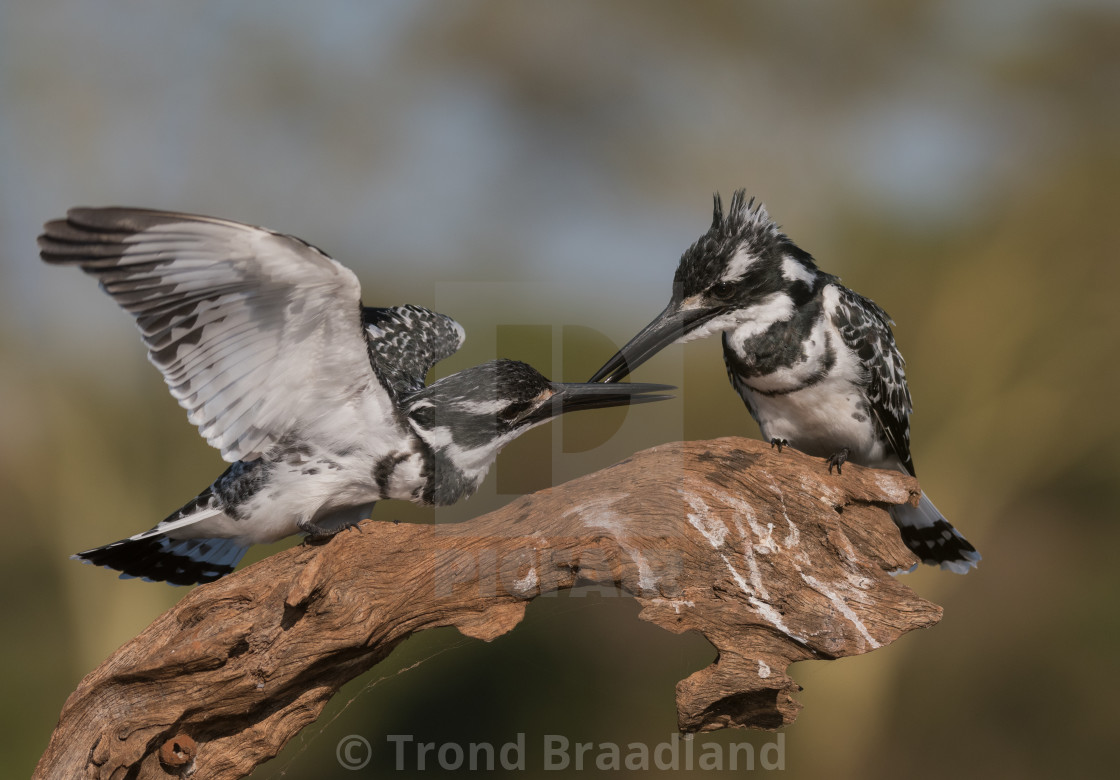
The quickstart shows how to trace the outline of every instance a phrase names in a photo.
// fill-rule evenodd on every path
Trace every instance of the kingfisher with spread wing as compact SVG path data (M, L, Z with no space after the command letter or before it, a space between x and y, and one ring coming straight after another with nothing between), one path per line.
M135 318L150 359L204 438L231 464L206 490L150 530L74 557L136 577L179 584L207 583L232 571L251 544L271 542L299 532L322 538L367 518L377 500L392 498L445 506L475 492L501 448L529 429L565 412L662 400L669 386L648 384L606 385L550 382L532 367L513 360L494 360L425 385L428 369L460 348L465 332L453 319L418 306L364 307L356 275L323 252L295 237L222 219L132 208L74 208L65 219L48 222L38 244L47 263L76 265L99 280L101 288Z

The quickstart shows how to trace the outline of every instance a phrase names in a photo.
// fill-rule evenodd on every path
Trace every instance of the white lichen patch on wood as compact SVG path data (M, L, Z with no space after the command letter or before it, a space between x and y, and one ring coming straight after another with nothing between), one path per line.
M717 549L722 546L729 530L721 520L713 514L707 503L697 495L681 490L677 492L687 501L693 512L686 513L689 523L704 536L713 549Z
M872 650L882 646L869 632L864 624L859 618L844 598L812 576L801 571L801 579L817 592L825 596L839 613L853 625Z
M513 586L514 592L521 594L527 594L531 593L536 589L539 582L537 571L535 567L531 567L525 576L514 581Z
M613 508L615 503L624 500L625 496L613 495L600 498L573 506L566 512L565 516L577 515L586 527L606 531L613 537L625 554L631 558L638 572L638 587L643 593L658 592L658 581L647 561L638 548L629 541L630 535L627 531L627 518Z

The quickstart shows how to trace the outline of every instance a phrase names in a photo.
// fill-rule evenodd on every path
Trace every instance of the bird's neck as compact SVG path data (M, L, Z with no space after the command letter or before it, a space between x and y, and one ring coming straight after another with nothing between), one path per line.
M449 505L474 494L486 476L494 458L479 464L464 465L451 456L444 450L432 451L430 458L430 467L427 473L427 488L425 492L425 503L441 506Z
M426 502L438 505L451 504L474 493L483 481L501 449L516 437L516 433L511 432L503 436L481 439L467 439L459 443L453 438L434 447L426 443L427 482Z

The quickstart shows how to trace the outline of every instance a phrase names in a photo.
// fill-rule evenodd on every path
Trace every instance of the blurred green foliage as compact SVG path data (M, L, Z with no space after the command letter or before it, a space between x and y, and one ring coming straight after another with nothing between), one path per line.
M707 225L707 192L750 185L799 244L893 314L914 397L913 450L923 486L985 556L980 569L964 578L923 568L906 582L947 609L941 624L865 657L795 666L805 710L786 734L786 774L797 777L1094 776L1107 774L1116 730L1117 522L1118 247L1120 15L1106 3L887 3L865 0L840 13L826 3L472 3L399 7L387 34L347 4L278 12L268 21L209 5L177 36L175 15L131 15L110 3L98 24L48 14L43 4L17 3L0 10L0 126L11 131L0 159L0 324L0 482L7 524L0 577L15 638L0 645L7 705L0 709L0 775L25 776L44 747L63 703L83 675L183 594L175 588L125 581L68 560L68 554L146 529L204 487L222 468L143 360L138 341L87 278L32 269L37 224L78 201L192 208L264 221L318 243L357 269L371 305L448 303L471 337L438 376L499 354L526 360L558 379L581 380L665 303L676 258ZM254 777L354 777L336 763L335 744L347 734L363 734L376 748L368 776L393 770L388 734L413 734L419 742L506 742L525 731L531 747L549 732L575 740L658 743L674 732L673 684L713 659L701 637L670 635L638 620L631 599L573 593L534 601L522 626L488 645L439 630L408 639L387 661L343 690L323 716ZM603 467L637 449L676 439L758 434L725 378L716 340L670 349L639 370L638 379L678 383L680 399L651 407L574 415L509 445L478 497L440 512L387 501L375 518L454 523L508 501L511 496ZM142 39L169 34L171 63L220 62L223 80L164 70ZM449 281L525 283L527 294L495 302ZM978 135L924 138L942 119L982 114ZM455 263L424 265L430 240L455 246ZM382 180L421 183L395 199L363 189ZM765 744L769 734L715 733L696 739ZM448 187L436 220L415 205ZM441 153L436 166L395 169L394 155L419 161ZM502 156L471 162L474 152L499 138ZM360 268L346 258L397 256L401 261ZM452 106L449 113L407 113L423 101ZM458 146L431 135L445 118ZM150 60L118 81L111 67ZM468 82L481 108L457 104ZM96 53L84 71L67 51ZM182 106L208 108L206 119L189 118ZM540 773L530 746L527 775Z

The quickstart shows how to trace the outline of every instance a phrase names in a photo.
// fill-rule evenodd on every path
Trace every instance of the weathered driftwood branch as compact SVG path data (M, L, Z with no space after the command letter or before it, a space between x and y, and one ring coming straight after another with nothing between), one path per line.
M902 475L847 466L842 476L828 474L822 461L787 450L781 454L756 441L730 438L659 446L607 469L514 501L502 509L459 525L427 526L369 522L320 546L298 545L210 585L198 587L85 678L67 702L35 777L168 777L189 768L206 778L240 778L271 757L316 716L341 685L376 664L414 631L451 625L467 636L490 640L514 628L534 596L586 582L619 586L642 604L641 617L674 632L699 631L719 650L718 660L677 685L678 726L687 733L736 726L772 729L793 721L800 706L792 697L800 689L785 673L791 661L862 654L939 620L941 608L918 597L888 573L916 562L901 542L884 506L916 497L917 483Z

